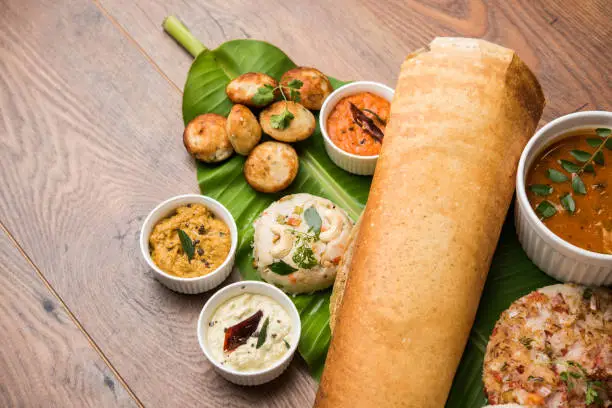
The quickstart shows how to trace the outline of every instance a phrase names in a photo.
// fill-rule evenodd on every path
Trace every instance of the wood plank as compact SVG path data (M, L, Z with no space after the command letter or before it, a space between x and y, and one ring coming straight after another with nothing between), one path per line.
M277 0L254 2L214 0L203 2L188 2L176 0L150 2L138 0L128 4L119 0L96 0L118 24L129 33L169 78L182 89L192 58L163 31L161 24L166 16L174 14L182 20L203 44L212 49L226 41L239 38L251 38L267 41L281 48L299 65L315 66L330 75L347 80L365 78L394 85L399 65L410 49L401 49L384 29L384 23L358 2L352 0L292 2Z
M150 406L195 406L272 407L309 405L314 399L314 381L306 372L304 363L297 358L283 377L263 387L243 388L231 385L214 373L198 346L196 335L196 319L208 295L186 296L170 292L156 282L139 254L138 237L143 218L157 203L173 195L198 191L193 161L182 147L181 95L90 1L4 0L0 17L0 88L8 90L0 94L0 218L36 264L141 401Z
M263 2L211 1L196 3L176 0L151 2L139 0L127 4L119 0L98 0L107 11L152 58L169 78L181 88L184 83L191 58L162 32L160 25L166 15L174 14L181 18L204 44L213 48L225 41L236 38L255 38L269 41L284 50L299 64L316 66L332 76L343 79L368 79L394 85L400 64L409 52L422 46L436 36L467 36L480 37L515 49L536 73L541 82L548 100L541 124L575 110L611 109L612 93L610 69L612 58L606 47L612 35L609 19L612 15L607 0L564 1L552 0L537 1L487 2L480 0L423 2L419 0L392 0L381 2L344 0L329 2L323 0L295 3L277 0Z
M3 339L0 351L0 407L33 406L91 407L110 406L138 406L115 375L97 353L84 334L78 328L62 304L46 286L10 239L6 232L0 228L0 330Z

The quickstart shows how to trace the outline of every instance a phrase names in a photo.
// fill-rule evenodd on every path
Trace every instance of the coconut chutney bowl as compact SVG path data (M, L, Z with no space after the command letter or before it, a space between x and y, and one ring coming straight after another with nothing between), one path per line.
M268 283L256 281L241 281L226 286L213 295L205 304L200 314L197 325L197 335L200 346L205 356L213 366L217 373L230 382L245 386L255 386L271 381L279 376L287 369L297 349L301 334L301 320L298 310L290 298L279 289Z

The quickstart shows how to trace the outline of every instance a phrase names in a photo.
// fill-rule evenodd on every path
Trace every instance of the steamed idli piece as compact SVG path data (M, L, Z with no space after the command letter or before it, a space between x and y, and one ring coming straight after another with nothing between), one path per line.
M321 72L315 68L305 67L297 67L286 72L281 78L280 82L283 87L283 92L289 88L286 88L291 81L298 80L303 83L299 90L300 97L299 102L308 109L315 110L320 110L324 101L333 90L332 86L328 78ZM285 92L288 98L291 92Z
M265 103L257 103L253 101L253 98L259 89L267 85L275 89L278 85L277 80L266 74L254 72L250 72L239 76L231 81L226 87L226 93L228 97L233 103L260 108L269 104L272 101Z
M212 163L223 161L231 156L233 152L232 146L226 132L226 118L217 114L211 113L207 113L196 117L189 122L184 130L183 139L184 145L188 152L197 159L205 162Z
M245 162L243 171L247 182L256 190L265 193L272 193L280 191L288 187L293 181L298 173L299 165L299 160L296 151L288 144L273 141L269 141L256 146L251 152Z
M516 403L532 407L564 407L568 408L592 406L596 400L609 401L612 395L612 290L604 288L593 288L571 284L558 284L539 289L515 301L500 317L494 328L486 349L483 373L484 389L490 404Z
M233 148L238 154L246 156L259 142L261 138L262 131L257 119L250 109L243 105L237 104L232 107L227 119L226 130L230 142Z
M254 223L254 263L262 279L277 286L288 293L308 293L327 288L333 284L339 262L346 249L353 224L345 211L326 199L308 194L297 194L286 196L269 206Z
M315 129L316 125L316 121L314 116L310 111L300 104L292 101L278 101L268 107L261 112L259 117L261 126L264 132L279 141L291 143L304 140L311 136ZM286 127L281 127L277 125L275 120L273 120L273 116L282 115L286 108L293 116Z

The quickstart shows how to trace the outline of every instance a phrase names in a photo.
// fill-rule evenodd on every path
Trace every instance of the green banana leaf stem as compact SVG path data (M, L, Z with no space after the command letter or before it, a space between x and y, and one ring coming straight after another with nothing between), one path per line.
M194 58L199 54L207 49L189 30L179 19L174 16L169 16L164 19L162 26L167 33L177 42L189 52Z

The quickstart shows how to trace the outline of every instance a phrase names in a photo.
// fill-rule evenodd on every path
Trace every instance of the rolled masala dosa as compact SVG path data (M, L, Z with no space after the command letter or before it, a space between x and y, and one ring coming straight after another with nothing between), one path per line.
M514 189L514 178L520 153L537 126L544 104L544 97L537 79L512 50L482 40L459 38L436 38L427 49L408 56L401 68L382 149L358 235L322 379L315 403L315 407L443 407L473 322L482 290Z

